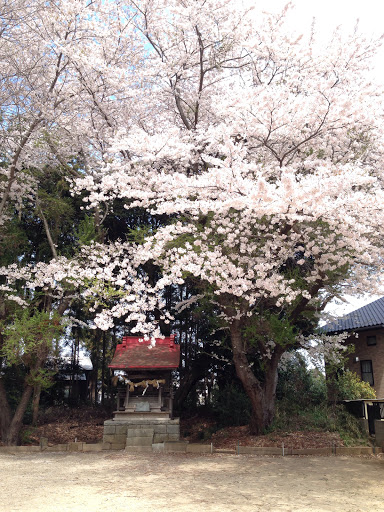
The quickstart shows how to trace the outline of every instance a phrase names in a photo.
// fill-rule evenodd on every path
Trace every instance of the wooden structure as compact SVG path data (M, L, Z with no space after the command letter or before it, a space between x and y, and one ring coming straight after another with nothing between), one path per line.
M155 347L151 347L139 337L128 336L123 338L122 343L117 346L113 359L109 367L114 370L123 370L125 375L118 375L114 377L119 383L117 398L117 406L114 416L114 420L128 420L134 418L151 419L172 418L173 406L172 402L173 396L171 371L178 367L180 358L180 346L175 344L175 335L161 339L156 339Z

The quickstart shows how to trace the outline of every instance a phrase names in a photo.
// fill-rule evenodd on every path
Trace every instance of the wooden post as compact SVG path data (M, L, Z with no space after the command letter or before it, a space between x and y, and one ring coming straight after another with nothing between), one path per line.
M126 395L124 403L124 409L127 410L129 402L129 384L127 384L126 391Z
M169 403L169 411L170 419L173 419L173 383L171 378L170 385Z

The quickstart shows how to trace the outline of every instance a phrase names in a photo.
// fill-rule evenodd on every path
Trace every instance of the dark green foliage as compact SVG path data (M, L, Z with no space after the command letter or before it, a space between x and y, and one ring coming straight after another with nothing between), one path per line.
M268 313L264 313L263 318L256 316L250 318L244 330L244 336L245 338L251 346L258 341L265 343L272 339L278 345L283 346L292 345L294 342L297 334L295 326L291 324L287 318L282 317L278 314Z
M25 377L27 372L25 367L21 364L19 365L5 366L2 368L2 372L4 381L4 385L7 391L7 396L10 407L13 412L15 410L20 400L24 387L24 383Z
M232 384L228 384L222 389L218 389L213 392L213 398L211 406L214 417L220 427L245 425L249 422L251 410L250 400L241 387L233 383Z
M84 218L80 221L78 227L74 229L74 235L77 240L79 247L86 245L89 245L96 240L97 236L94 218L86 214L85 214Z
M15 262L18 258L28 250L28 238L24 229L22 228L21 223L18 217L15 217L4 225L1 229L0 260L0 264L5 266Z
M301 408L303 403L307 404L316 405L323 403L326 399L327 394L325 379L323 375L315 369L309 370L304 359L300 354L296 353L294 358L279 370L279 378L276 393L278 400L287 402L293 410L297 407Z
M49 261L52 257L52 250L47 239L44 218L47 223L54 244L59 255L72 256L73 252L74 238L73 233L74 225L84 216L80 208L82 201L78 198L73 198L70 193L68 181L62 176L60 169L46 168L41 171L31 169L31 172L38 183L38 192L36 204L31 209L31 204L26 202L20 216L19 225L28 238L28 245L23 252L24 262Z

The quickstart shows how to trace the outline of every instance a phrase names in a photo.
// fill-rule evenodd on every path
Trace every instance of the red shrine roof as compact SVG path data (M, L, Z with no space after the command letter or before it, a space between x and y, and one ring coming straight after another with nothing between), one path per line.
M180 353L180 345L174 344L175 335L162 339L156 337L156 345L150 349L147 341L139 341L143 338L129 336L123 337L123 343L117 345L113 359L109 367L112 369L137 369L141 368L154 369L171 369L179 367Z

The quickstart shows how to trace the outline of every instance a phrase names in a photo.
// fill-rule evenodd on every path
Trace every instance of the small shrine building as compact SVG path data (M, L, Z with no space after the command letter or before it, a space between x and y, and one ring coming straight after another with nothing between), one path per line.
M180 434L179 419L173 419L173 394L172 371L179 367L180 355L180 345L175 344L175 335L163 338L157 338L153 347L139 337L127 336L123 337L122 343L117 345L114 356L109 366L114 372L113 382L117 385L117 406L112 419L104 422L104 443L113 443L115 448L131 447L129 448L141 447L135 451L143 451L143 448L157 442L172 441L178 441Z
M114 415L115 419L127 419L131 417L137 417L138 413L146 417L172 417L173 411L173 394L171 372L179 366L180 354L180 346L175 344L175 335L161 339L156 339L156 344L152 347L138 337L125 336L122 343L117 345L113 359L109 367L113 370L124 370L127 376L114 378L120 385L118 389L117 407Z

